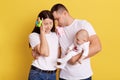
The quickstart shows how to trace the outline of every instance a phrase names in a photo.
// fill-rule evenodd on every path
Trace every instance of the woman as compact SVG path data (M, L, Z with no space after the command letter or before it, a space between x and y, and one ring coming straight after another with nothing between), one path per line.
M56 80L56 67L55 67L57 63L55 62L57 62L58 54L58 38L55 32L55 29L54 18L51 12L47 10L43 10L43 12L42 10L38 16L35 27L32 32L29 36L29 42L32 49L32 52L33 56L35 59L32 64L31 67L31 69L29 75L29 80ZM39 21L43 23L41 24L43 25L37 26L37 24Z

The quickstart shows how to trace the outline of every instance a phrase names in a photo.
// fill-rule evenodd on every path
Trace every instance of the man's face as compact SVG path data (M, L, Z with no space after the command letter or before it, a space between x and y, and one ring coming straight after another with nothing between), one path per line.
M62 13L61 13L54 11L53 14L54 17L57 22L58 26L63 27L65 26L65 15Z

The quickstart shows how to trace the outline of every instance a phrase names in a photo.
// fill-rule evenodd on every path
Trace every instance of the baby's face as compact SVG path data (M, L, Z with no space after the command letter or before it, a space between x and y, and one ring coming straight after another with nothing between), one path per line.
M76 34L75 42L79 45L83 44L83 43L87 42L87 37L86 37L81 34L77 35Z

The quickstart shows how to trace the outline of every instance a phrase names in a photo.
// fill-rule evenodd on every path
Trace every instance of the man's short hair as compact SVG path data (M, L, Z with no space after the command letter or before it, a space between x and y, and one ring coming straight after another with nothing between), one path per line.
M58 4L53 5L53 7L51 9L52 14L54 11L58 11L63 12L64 10L68 12L67 8L62 4L58 3L60 4Z

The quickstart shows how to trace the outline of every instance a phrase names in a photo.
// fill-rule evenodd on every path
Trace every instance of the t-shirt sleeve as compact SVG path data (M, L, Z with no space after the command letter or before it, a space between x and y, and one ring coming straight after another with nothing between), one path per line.
M84 20L82 22L82 29L84 29L88 31L89 36L95 35L96 33L93 27L88 21Z
M39 34L35 33L31 33L29 36L29 42L33 50L34 48L34 47L38 45L39 43L40 45L40 39Z

